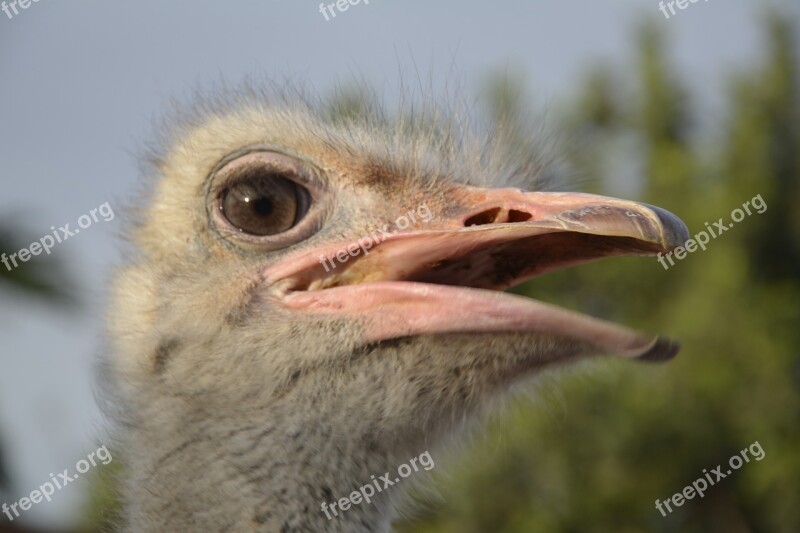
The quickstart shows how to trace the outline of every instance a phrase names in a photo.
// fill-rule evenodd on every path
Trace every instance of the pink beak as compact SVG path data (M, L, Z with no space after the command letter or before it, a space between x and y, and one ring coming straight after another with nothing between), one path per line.
M497 292L552 270L609 256L667 253L688 239L687 227L675 215L654 206L588 194L570 193L524 192L514 189L483 189L463 186L453 189L451 207L425 221L420 217L404 231L394 227L381 234L375 234L299 252L262 272L269 291L264 295L289 310L302 311L305 316L322 315L353 320L362 326L362 342L367 343L413 335L459 333L524 332L548 334L588 343L596 352L654 360L668 359L677 353L677 344L655 336L643 334L621 326L527 298Z

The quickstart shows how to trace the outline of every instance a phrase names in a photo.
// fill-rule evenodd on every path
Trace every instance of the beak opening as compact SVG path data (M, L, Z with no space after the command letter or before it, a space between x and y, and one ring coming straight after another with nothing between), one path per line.
M600 351L653 361L669 359L678 352L678 344L660 337L646 336L619 326L522 297L495 293L550 271L611 256L664 254L685 242L689 232L679 218L664 210L653 206L606 197L573 193L527 193L510 189L492 190L461 188L460 208L449 209L449 216L432 221L430 229L415 228L400 232L389 232L378 239L373 237L325 245L280 262L263 272L266 284L272 288L272 295L290 308L344 315L367 324L365 340L372 342L409 335L456 332L534 331L559 334L593 343Z
M283 289L291 291L311 291L372 281L397 280L497 290L502 290L550 271L611 256L667 253L688 240L688 230L676 216L658 207L588 194L562 193L524 193L514 190L490 191L492 197L481 196L485 205L440 221L431 229L416 229L330 244L286 261L264 273L267 279L284 281Z

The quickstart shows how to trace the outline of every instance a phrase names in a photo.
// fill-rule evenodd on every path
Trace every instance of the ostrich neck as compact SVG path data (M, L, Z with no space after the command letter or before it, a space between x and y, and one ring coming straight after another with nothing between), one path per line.
M127 520L130 531L166 531L189 530L224 531L390 531L394 500L404 492L402 487L392 487L374 497L370 503L362 502L343 511L337 506L338 513L330 513L330 506L381 475L397 467L393 460L373 442L353 434L347 435L323 416L312 422L276 415L267 420L263 411L256 410L245 416L239 411L225 414L185 413L178 418L150 417L152 423L136 432L128 449L147 450L147 455L132 455L127 498ZM329 506L327 516L322 507L323 502Z

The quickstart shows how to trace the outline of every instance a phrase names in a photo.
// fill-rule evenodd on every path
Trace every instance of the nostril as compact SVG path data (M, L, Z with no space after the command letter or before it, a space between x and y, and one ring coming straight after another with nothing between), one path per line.
M497 222L497 218L502 209L498 207L496 208L492 208L472 216L465 220L464 224L466 227L496 223Z
M468 218L463 222L466 227L491 224L524 222L533 218L532 214L525 211L512 209L506 213L500 206L483 211Z
M508 222L514 223L515 222L522 222L532 219L533 215L527 212L518 210L509 210L508 217Z

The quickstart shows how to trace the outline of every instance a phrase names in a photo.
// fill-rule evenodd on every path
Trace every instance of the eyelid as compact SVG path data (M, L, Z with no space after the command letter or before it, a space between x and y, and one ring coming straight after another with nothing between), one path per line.
M283 177L307 189L319 188L319 180L314 177L312 172L308 172L305 168L294 166L273 165L265 162L259 165L258 161L241 163L228 169L229 164L239 162L233 161L218 170L214 176L214 187L215 196L219 197L227 190L241 183L250 179L260 171L266 169L275 174Z
M219 179L221 175L232 170L227 168L233 163L240 162L250 156L266 155L275 157L279 162L286 163L290 174L299 178L297 182L309 189L312 193L316 190L324 190L328 185L323 172L311 161L301 155L293 154L291 150L267 145L255 145L232 152L220 160L210 172L210 183L218 194L223 189L235 182L224 179Z

